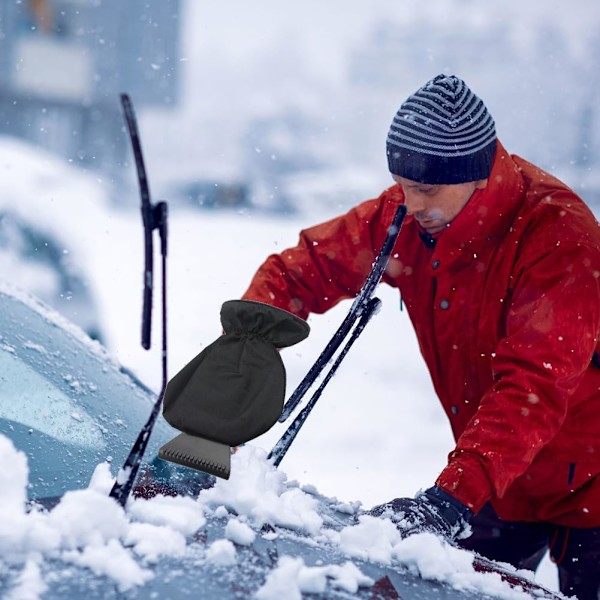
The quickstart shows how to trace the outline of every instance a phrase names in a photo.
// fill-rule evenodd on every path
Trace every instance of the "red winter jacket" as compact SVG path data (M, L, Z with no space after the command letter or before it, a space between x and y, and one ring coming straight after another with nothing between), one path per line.
M508 155L500 143L486 188L477 191L431 249L420 240L418 226L411 216L407 218L382 281L400 289L439 398L452 425L456 446L436 483L476 512L489 500L501 518L508 520L543 521L578 527L600 527L600 368L596 363L600 326L600 226L586 205L560 181L518 157ZM355 296L365 280L398 204L404 201L402 190L396 185L383 192L379 198L362 203L347 214L301 232L299 246L269 257L258 271L244 297L273 304L306 318L310 312L322 313L342 299Z

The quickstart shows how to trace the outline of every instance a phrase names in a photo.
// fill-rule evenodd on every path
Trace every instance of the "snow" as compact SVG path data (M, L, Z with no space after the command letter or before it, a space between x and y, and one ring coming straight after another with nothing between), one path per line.
M221 539L213 542L209 547L206 553L207 560L217 566L227 566L235 564L236 560L236 552L234 544L230 541L226 539Z
M265 583L256 594L257 600L278 600L282 598L288 598L294 600L302 598L302 592L311 593L322 593L326 590L327 580L331 578L333 586L351 593L355 593L359 587L372 585L372 579L363 575L353 563L347 563L342 566L332 565L325 567L309 567L305 566L303 559L284 555L279 560L276 568L269 574Z
M180 532L172 529L166 526L158 526L147 523L132 523L123 539L126 546L132 546L135 553L140 556L144 556L146 563L154 563L159 561L162 556L170 556L179 557L185 555L186 551L186 537Z
M394 545L400 541L400 535L397 529L391 521L366 515L360 517L358 525L344 528L340 533L337 541L340 548L348 555L353 557L385 564L391 564Z
M114 580L120 589L125 590L142 584L152 578L152 572L136 559L139 555L147 565L156 560L159 555L180 555L185 545L184 535L189 530L190 522L185 523L182 531L178 531L175 523L162 527L136 521L108 496L107 490L112 484L107 463L98 466L89 488L66 493L55 509L48 513L37 510L26 511L25 500L28 469L25 454L16 450L9 439L0 435L0 464L12 465L12 469L1 469L5 479L0 489L0 559L10 564L23 565L19 580L10 593L16 598L39 598L45 587L39 576L39 568L44 559L54 558L72 564L88 567L97 575L104 575ZM204 523L201 506L196 506L197 518L191 521L197 527ZM160 504L164 499L139 501L133 504ZM178 501L185 511L187 504ZM137 512L146 513L143 508ZM165 514L163 520L170 518Z
M298 488L288 486L285 472L273 468L266 460L266 452L249 446L239 450L234 457L232 472L229 480L218 479L216 484L213 488L202 493L200 497L201 502L219 506L222 505L239 514L247 515L259 529L264 523L270 523L312 534L318 533L324 523L318 513L318 504L316 500Z
M128 505L128 514L139 521L179 532L185 536L190 536L205 524L203 512L194 499L190 498L163 496L157 496L150 501L138 500Z
M62 559L73 564L89 568L95 575L108 577L114 580L121 591L125 591L133 587L141 585L152 578L152 573L138 564L128 550L116 539L110 539L105 544L89 545L79 550L63 551Z
M26 305L41 314L49 321L66 330L81 343L92 353L99 357L101 360L112 364L118 366L115 356L97 341L92 339L78 326L48 306L31 293L13 285L7 281L0 281L0 292L4 292L17 298ZM26 340L24 346L38 351L41 353L47 352L44 348L36 345ZM0 148L3 142L0 136ZM33 190L28 196L29 198L34 192ZM67 176L70 171L66 171Z
M468 552L450 546L429 532L405 538L394 547L394 557L401 563L408 566L410 570L418 574L425 579L450 583L454 589L492 594L497 597L509 600L525 600L531 597L528 593L518 589L512 589L502 582L499 574L491 573L482 574L475 571L472 565L472 559ZM526 575L522 570L521 574Z
M392 521L366 516L360 517L358 524L345 527L340 532L325 529L319 511L324 508L314 497L302 490L282 472L268 463L264 452L249 445L241 448L232 458L232 476L230 481L220 480L215 488L202 491L198 498L158 496L147 500L131 498L125 509L107 496L113 482L106 462L98 466L88 488L66 493L54 510L46 512L34 509L26 512L27 459L7 438L0 435L0 464L13 466L12 470L0 469L0 555L0 561L23 567L8 597L38 600L47 588L40 571L44 560L51 559L88 568L95 574L112 579L120 590L125 591L142 585L153 577L152 565L165 556L180 557L187 554L186 538L205 525L207 515L212 512L222 518L228 516L224 506L235 510L237 516L228 519L224 538L212 541L201 560L222 569L237 563L236 545L252 544L262 524L282 525L311 536L313 543L331 544L349 558L344 564L306 566L302 558L282 555L256 596L260 599L282 598L301 598L302 592L324 592L328 583L351 593L373 583L350 559L355 558L386 564L405 565L424 578L447 582L456 587L511 600L529 597L502 582L497 574L475 573L471 554L449 546L431 534L421 534L402 540Z
M15 585L5 597L5 600L37 600L46 591L47 587L43 580L38 563L33 559L28 559L18 577Z
M256 537L256 533L246 524L234 518L229 520L225 529L225 534L228 539L239 545L251 545L254 541Z
M99 176L93 176L67 164L63 160L48 152L42 151L14 138L3 137L0 144L0 173L2 177L0 200L0 209L18 216L27 223L34 222L37 229L46 234L52 239L61 240L68 239L69 246L62 250L63 254L72 253L79 258L75 264L84 265L97 250L96 242L110 241L112 216L108 209L108 187ZM88 282L95 296L95 280ZM41 282L31 280L31 286L37 288Z

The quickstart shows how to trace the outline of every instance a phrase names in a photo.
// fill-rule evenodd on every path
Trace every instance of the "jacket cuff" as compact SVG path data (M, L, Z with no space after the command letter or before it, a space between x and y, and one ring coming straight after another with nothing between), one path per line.
M439 511L441 516L452 526L456 526L459 522L468 523L473 515L472 511L466 506L444 490L437 486L433 486L423 493L427 498L431 504L435 506Z
M450 463L441 473L434 484L440 488L471 510L475 515L491 497L491 486L486 473L477 457L464 453L455 452L451 456Z

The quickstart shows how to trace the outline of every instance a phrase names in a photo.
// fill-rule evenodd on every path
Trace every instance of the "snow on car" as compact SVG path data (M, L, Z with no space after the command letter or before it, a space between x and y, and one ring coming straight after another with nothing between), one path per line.
M88 273L93 255L103 252L99 241L110 238L109 226L110 220L105 208L109 203L107 191L97 178L28 143L5 136L0 136L0 168L3 176L0 180L0 278L32 293L76 323L93 338L102 340L104 335L94 282Z
M193 470L181 468L156 458L157 448L176 433L161 418L154 431L138 486L124 509L108 496L116 473L155 399L153 393L121 367L100 344L89 339L81 330L26 293L0 287L0 592L4 598L249 598L270 599L311 597L356 598L449 599L559 597L533 584L507 566L486 574L472 554L453 547L427 533L403 539L391 521L362 514L360 505L321 496L315 489L290 480L267 460L265 451L247 444L232 457L232 478L219 481Z

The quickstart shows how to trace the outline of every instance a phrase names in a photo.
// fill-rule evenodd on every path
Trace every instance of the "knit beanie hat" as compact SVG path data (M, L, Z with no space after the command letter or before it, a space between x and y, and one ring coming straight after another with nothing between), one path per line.
M469 182L487 178L491 170L496 147L496 135L494 121L482 100L471 91L464 81L455 76L438 75L419 89L403 103L394 118L387 137L387 154L390 173L425 184L453 184Z

